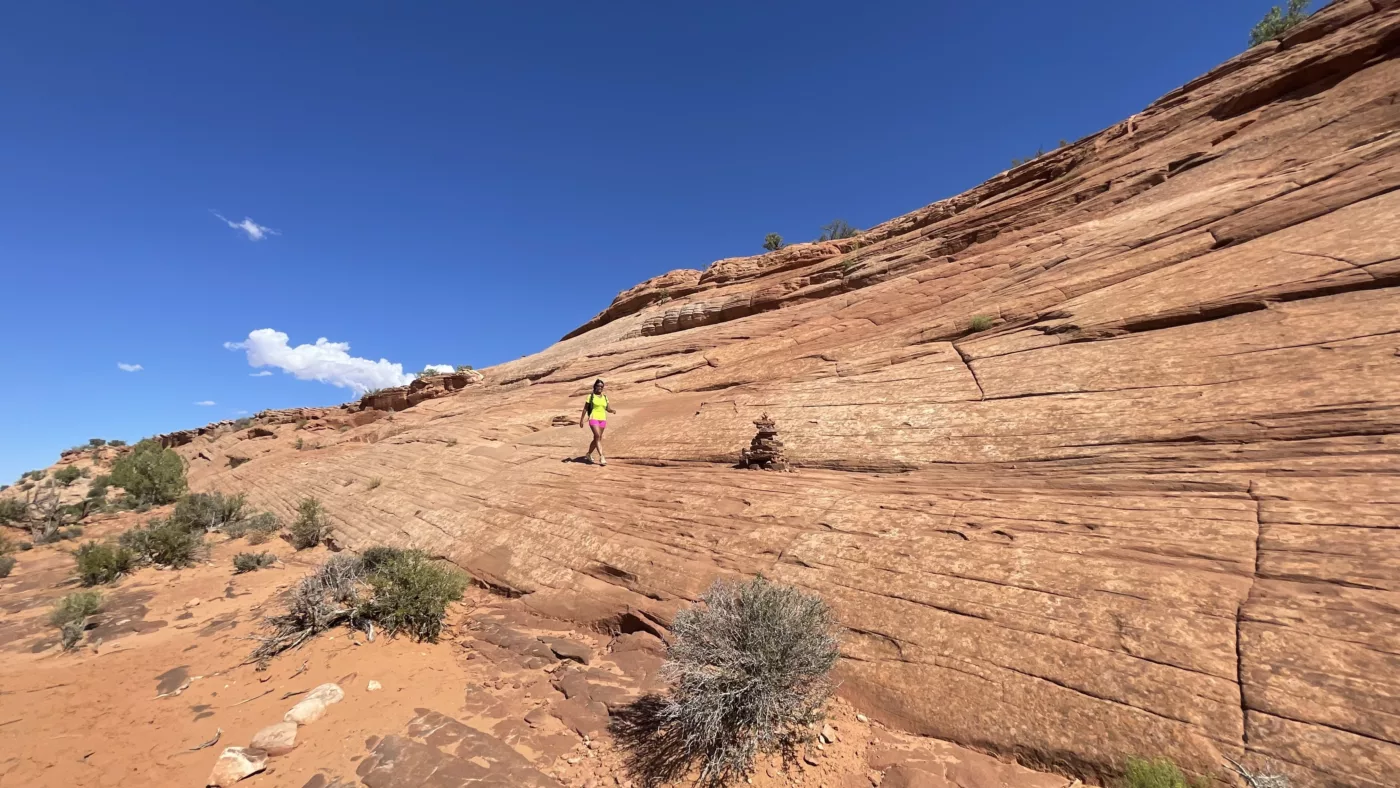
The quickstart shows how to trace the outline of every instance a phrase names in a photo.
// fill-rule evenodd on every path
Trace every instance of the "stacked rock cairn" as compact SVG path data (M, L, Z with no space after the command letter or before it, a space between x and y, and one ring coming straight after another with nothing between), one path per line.
M740 466L750 469L785 471L791 470L788 462L783 453L783 443L778 437L775 423L766 413L753 423L757 428L757 433L752 440L749 448L742 451Z

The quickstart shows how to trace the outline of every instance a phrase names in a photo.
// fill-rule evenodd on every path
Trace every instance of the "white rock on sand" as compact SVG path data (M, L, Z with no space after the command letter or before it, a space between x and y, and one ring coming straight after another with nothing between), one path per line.
M297 730L298 726L295 722L283 721L263 728L252 737L250 744L252 748L266 751L269 756L280 756L292 751L296 745Z
M228 747L223 752L215 764L206 785L221 788L228 788L243 779L263 770L266 766L268 756L266 752L254 748Z
M327 712L327 706L325 702L319 699L307 698L298 703L284 715L284 721L295 723L299 725L304 725L312 723L320 719Z
M307 699L312 699L319 700L328 705L340 702L344 697L344 692L336 683L326 683L316 687L308 693Z

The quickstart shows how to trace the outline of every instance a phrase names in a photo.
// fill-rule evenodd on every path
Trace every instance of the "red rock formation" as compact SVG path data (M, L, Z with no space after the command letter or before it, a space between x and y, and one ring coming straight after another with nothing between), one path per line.
M359 409L366 410L402 411L423 401L446 395L470 385L480 384L484 379L482 373L472 370L466 370L461 372L421 377L414 380L406 386L385 389L365 394L359 401Z
M1393 787L1400 761L1400 354L1400 7L1392 1L1345 0L1328 7L1282 40L1252 49L1111 128L1001 174L981 186L838 242L716 264L702 276L673 272L665 304L654 282L626 294L569 340L489 371L490 380L335 436L318 452L270 452L232 470L219 462L192 466L196 486L247 489L254 504L288 515L305 494L321 498L347 546L406 540L447 556L541 613L624 630L658 632L718 574L759 572L824 594L846 625L841 692L884 722L1089 777L1110 774L1127 754L1166 755L1195 770L1221 775L1222 755L1281 766L1301 786ZM620 414L610 420L608 468L567 463L588 441L574 424L555 425L601 375ZM732 458L764 411L778 420L803 475L734 473ZM226 431L197 437L183 452L217 451L237 438Z

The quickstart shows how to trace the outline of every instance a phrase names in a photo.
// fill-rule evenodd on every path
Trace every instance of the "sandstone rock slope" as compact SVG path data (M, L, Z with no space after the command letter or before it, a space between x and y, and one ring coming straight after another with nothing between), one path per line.
M1277 41L1253 48L1108 129L1000 174L978 187L847 238L675 272L629 291L587 325L541 353L484 371L484 381L369 417L357 408L317 415L297 452L290 423L259 439L226 428L193 435L178 449L191 460L194 487L248 490L254 503L288 516L303 495L322 499L343 545L411 544L448 557L540 613L626 632L658 632L718 574L759 572L824 594L846 624L841 692L885 723L1091 778L1110 774L1127 754L1166 755L1194 770L1218 775L1223 756L1279 766L1303 786L1394 786L1400 768L1400 240L1400 7L1393 0L1342 0ZM588 442L570 419L594 377L606 378L615 408L606 469L573 462ZM764 412L780 424L791 475L733 469Z

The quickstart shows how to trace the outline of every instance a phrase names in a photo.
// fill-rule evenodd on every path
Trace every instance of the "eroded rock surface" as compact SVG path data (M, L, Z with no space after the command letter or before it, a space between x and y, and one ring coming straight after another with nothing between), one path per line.
M1223 755L1278 765L1301 786L1384 788L1400 773L1400 224L1400 5L1344 0L1278 41L1252 49L1113 127L1001 174L981 186L840 241L717 263L697 278L681 271L628 295L577 334L538 354L488 370L483 382L420 401L410 411L324 433L315 450L291 451L291 428L252 442L227 429L192 434L183 446L196 488L248 490L252 504L288 517L307 494L324 502L343 546L412 543L448 557L540 613L615 631L663 636L673 615L723 573L759 573L822 593L846 625L841 693L879 721L1092 778L1112 773L1126 754L1165 755L1196 771L1218 774ZM573 462L588 437L557 414L575 411L594 377L606 378L613 405L606 469ZM571 703L556 715L585 730L625 694L570 663L555 672ZM752 474L732 469L763 412L782 424L784 451L800 474ZM505 626L481 638L523 649L537 669L559 659L546 643ZM234 467L219 460L235 447L249 460Z

